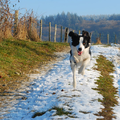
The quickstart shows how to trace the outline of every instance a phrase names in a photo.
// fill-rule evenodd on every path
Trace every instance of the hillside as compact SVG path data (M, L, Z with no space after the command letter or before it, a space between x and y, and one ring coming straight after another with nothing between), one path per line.
M37 72L32 69L38 68L42 65L53 59L55 59L54 52L61 51L68 46L68 44L62 43L44 42L38 42L30 41L18 40L13 38L11 39L3 39L0 43L0 93L3 94L2 92L12 89L16 89L17 85L17 84L21 83L21 80L23 80L26 78L26 74L28 73Z
M50 21L54 27L54 24L61 25L65 28L66 27L70 28L74 30L78 33L79 30L84 30L82 29L89 31L89 32L93 32L92 38L92 42L96 42L96 38L98 37L102 37L101 38L102 43L107 43L107 34L109 34L110 38L110 42L115 42L115 35L117 36L116 38L116 42L119 43L120 43L120 15L107 15L91 16L77 16L79 15L69 13L69 11L66 15L63 11L63 13L55 15L56 16L50 16L42 17L42 19L44 23L44 25L49 23Z

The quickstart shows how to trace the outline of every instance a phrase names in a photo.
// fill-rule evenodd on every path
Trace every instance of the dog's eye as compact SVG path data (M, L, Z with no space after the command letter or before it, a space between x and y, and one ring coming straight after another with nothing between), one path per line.
M85 43L82 44L85 45Z

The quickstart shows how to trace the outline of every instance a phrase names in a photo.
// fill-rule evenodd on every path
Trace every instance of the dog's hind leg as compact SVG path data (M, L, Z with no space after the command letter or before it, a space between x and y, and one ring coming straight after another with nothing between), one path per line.
M73 87L76 88L76 66L74 66L73 71Z
M73 87L76 88L76 63L75 65L72 61L71 66L71 67L73 74Z

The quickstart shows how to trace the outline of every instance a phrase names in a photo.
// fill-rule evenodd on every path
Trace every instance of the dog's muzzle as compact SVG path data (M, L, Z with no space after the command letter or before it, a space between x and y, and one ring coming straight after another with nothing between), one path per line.
M78 51L78 52L79 57L82 53L82 51Z
M81 55L83 51L82 52L82 48L80 48L79 47L78 52L79 57Z

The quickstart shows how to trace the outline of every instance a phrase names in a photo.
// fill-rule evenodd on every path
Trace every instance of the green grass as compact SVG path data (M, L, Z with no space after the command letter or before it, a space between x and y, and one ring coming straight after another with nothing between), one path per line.
M34 118L35 118L35 117L44 115L46 112L37 112L31 117Z
M11 85L14 84L16 84L16 80L20 79L26 76L25 75L25 74L31 72L29 71L35 68L39 67L45 63L46 63L51 60L55 58L53 54L54 52L61 51L69 45L66 43L61 43L45 42L41 42L27 41L11 39L3 39L0 43L0 92L2 92L6 90L9 90Z
M67 115L72 114L70 112L66 111L62 108L56 107L52 108L55 110L56 110L56 115L62 116L63 115Z
M103 99L99 99L98 101L101 102L101 103L104 107L101 112L100 112L97 114L95 115L99 116L103 116L105 118L100 120L102 120L106 119L107 120L112 120L110 119L115 118L114 113L112 107L113 107L118 104L118 103L117 99L116 101L117 91L118 93L117 88L116 89L113 85L113 79L114 79L112 75L109 74L114 72L114 67L113 63L105 58L104 56L100 55L98 59L97 60L97 69L95 68L97 70L101 72L101 75L96 82L96 84L99 86L93 90L97 90L99 94L100 93L103 97Z
M58 116L56 115L60 116L65 115L71 118L75 118L75 116L71 115L71 112L66 111L62 108L58 107L53 107L52 109L48 110L48 111L55 110L56 110L56 114L53 116ZM35 117L44 115L47 111L46 111L44 112L36 112L32 117L32 118L36 118Z

